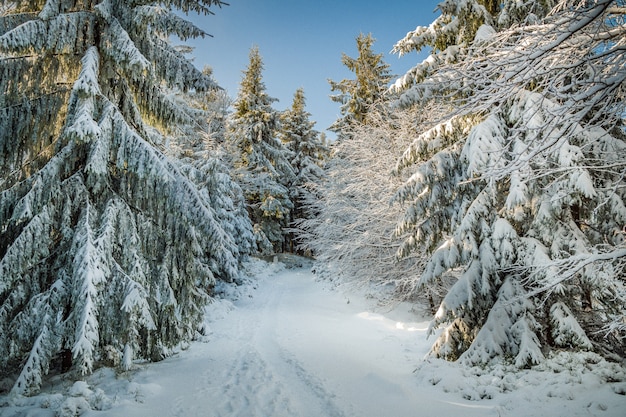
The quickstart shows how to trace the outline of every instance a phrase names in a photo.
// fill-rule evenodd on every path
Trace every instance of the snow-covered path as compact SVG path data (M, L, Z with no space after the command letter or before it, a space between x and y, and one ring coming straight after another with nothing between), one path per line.
M83 381L73 383L61 375L53 376L36 397L0 398L0 416L52 417L56 416L195 417L322 417L521 416L624 417L626 408L626 367L605 361L593 353L560 353L536 369L520 370L502 364L489 369L469 368L441 360L422 360L432 342L425 337L427 323L419 321L405 304L390 312L376 310L374 300L327 288L329 283L317 281L307 268L281 270L282 264L268 264L258 261L250 272L259 279L240 287L224 287L237 301L218 300L207 307L207 343L195 342L186 349L159 363L137 363L135 370L120 374L109 368L100 369Z
M415 365L426 352L428 343L423 340L426 323L403 322L402 317L391 318L369 311L364 300L349 299L337 292L329 291L307 269L283 270L260 283L257 290L236 302L234 308L223 318L212 322L208 343L196 343L186 352L157 364L151 364L133 375L124 391L136 394L131 401L118 399L112 409L91 415L171 416L324 417L356 416L360 417L449 415L480 416L499 415L496 409L471 402L452 403L434 399L431 387L421 388L412 374ZM411 313L395 313L407 319Z

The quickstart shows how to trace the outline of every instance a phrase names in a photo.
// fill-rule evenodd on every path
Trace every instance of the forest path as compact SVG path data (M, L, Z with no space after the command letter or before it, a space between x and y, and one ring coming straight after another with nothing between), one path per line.
M315 280L315 276L305 268L282 271L259 281L255 290L237 300L222 317L209 323L210 329L207 343L195 343L187 350L160 363L150 364L131 375L126 390L111 409L88 415L254 417L360 417L452 415L499 415L492 407L453 403L434 399L430 387L420 387L411 372L427 351L430 341L425 340L426 323L411 322L412 314L405 310L382 314L373 311L368 300L325 289L326 284ZM136 394L128 400L128 392Z

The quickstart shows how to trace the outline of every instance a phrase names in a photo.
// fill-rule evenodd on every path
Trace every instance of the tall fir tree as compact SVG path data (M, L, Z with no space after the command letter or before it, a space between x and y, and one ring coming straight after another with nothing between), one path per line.
M342 64L355 74L356 79L344 79L338 82L329 79L331 90L339 93L330 96L332 100L341 104L341 118L336 121L330 129L338 132L345 126L354 122L367 124L367 116L370 106L379 101L388 89L388 85L392 78L390 74L389 65L383 61L383 54L375 54L373 50L374 39L371 34L366 35L360 34L356 39L358 58L349 57L346 53L342 54Z
M234 162L236 178L242 187L251 219L254 225L254 230L258 247L262 253L281 252L285 242L286 228L289 224L291 211L294 207L289 194L289 186L294 180L294 173L289 161L290 153L277 137L279 126L279 112L272 107L272 103L277 100L268 95L262 77L263 65L262 58L257 47L253 47L250 52L250 60L241 82L237 98L234 104L235 111L229 122L228 137L236 157Z
M310 199L314 184L318 183L323 175L322 163L329 151L323 142L319 132L314 129L315 122L310 120L311 114L306 111L304 90L300 88L295 93L291 108L281 114L281 124L279 136L282 142L291 153L291 163L295 176L290 188L290 197L294 205L291 217L293 223L297 224L314 215L306 206L305 202ZM290 251L294 251L294 236L290 236Z
M438 106L446 114L417 136L397 165L413 174L399 190L396 198L406 204L406 212L397 232L409 234L400 252L429 251L431 256L419 283L422 289L451 274L456 280L443 299L430 328L444 327L431 352L435 355L474 364L509 358L520 368L541 362L549 349L594 349L602 353L623 355L626 259L622 228L626 220L624 181L626 166L621 156L626 149L623 121L625 62L620 48L623 41L623 10L612 0L590 2L559 1L551 11L547 6L552 2L488 2L447 1L441 4L442 16L434 24L408 35L400 44L434 45L433 56L408 74L413 84L402 96L401 104ZM467 23L467 11L480 12ZM436 42L440 37L451 40L440 47ZM450 27L459 37L448 38Z
M48 368L66 365L77 375L88 373L109 353L120 356L121 366L127 370L135 359L159 359L169 354L174 346L195 336L203 315L203 306L216 279L236 280L240 253L224 243L231 240L210 203L174 161L162 154L165 137L179 125L194 122L187 106L181 106L168 92L211 89L217 87L166 40L172 34L184 39L206 35L171 9L209 14L209 7L223 5L219 0L146 2L104 0L96 3L59 0L32 2L17 0L0 18L0 366L4 375L15 379L13 394L36 393Z

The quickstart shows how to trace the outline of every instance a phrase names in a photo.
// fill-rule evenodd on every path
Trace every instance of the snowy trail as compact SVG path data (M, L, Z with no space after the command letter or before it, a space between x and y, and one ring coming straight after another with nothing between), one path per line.
M365 300L353 299L349 302L342 294L326 290L307 269L284 270L261 282L251 296L238 301L225 317L211 323L212 332L207 343L196 343L186 352L157 364L151 364L132 376L124 396L129 392L136 394L132 401L119 398L113 408L87 415L177 416L316 417L358 417L451 415L478 416L500 415L496 408L463 401L457 403L433 400L430 389L421 389L412 373L416 364L425 353L428 345L424 340L425 323L414 323L390 318L367 310Z
M441 360L422 361L432 342L425 337L427 322L418 322L405 304L385 314L372 307L375 301L325 288L327 283L316 281L314 275L305 268L278 271L282 264L267 264L259 262L252 273L261 276L254 284L237 287L238 301L218 300L207 307L208 334L204 343L195 341L190 347L159 363L136 364L135 370L117 375L113 369L101 368L84 381L75 383L60 376L53 377L37 397L7 400L0 397L0 417L24 416L41 417L65 416L190 417L367 417L474 416L530 417L556 416L579 417L624 417L626 408L626 367L601 361L597 355L582 353L557 355L541 369L518 370L500 365L492 369L468 368Z

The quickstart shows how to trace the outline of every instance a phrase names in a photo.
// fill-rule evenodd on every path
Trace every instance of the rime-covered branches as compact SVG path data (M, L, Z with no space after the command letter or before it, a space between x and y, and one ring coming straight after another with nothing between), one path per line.
M382 103L377 109L368 111L368 125L354 124L342 130L343 139L335 142L330 146L332 153L325 165L324 174L307 201L309 210L318 214L301 222L304 244L315 255L318 264L317 270L324 274L328 272L354 285L380 289L393 287L395 300L415 299L417 295L415 274L422 268L423 258L420 254L413 253L400 260L395 255L403 239L394 235L394 229L403 212L402 207L389 205L394 193L406 178L392 176L392 168L411 138L418 112L408 110L390 116L390 112L384 112ZM389 294L379 294L383 298Z

